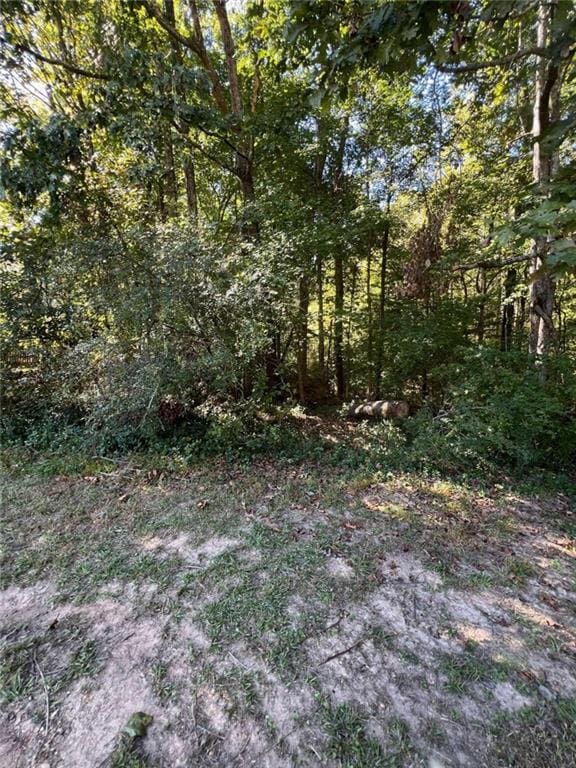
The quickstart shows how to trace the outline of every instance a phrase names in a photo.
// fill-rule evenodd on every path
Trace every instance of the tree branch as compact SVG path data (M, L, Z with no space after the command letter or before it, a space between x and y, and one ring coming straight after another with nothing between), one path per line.
M547 48L536 47L526 49L517 51L512 54L494 59L484 62L478 62L453 66L451 65L437 65L437 69L441 72L453 74L476 71L483 69L504 66L534 55L542 57L546 56L549 52Z
M235 176L238 177L238 172L235 168L206 150L202 145L190 138L189 135L182 134L176 121L172 120L172 124L181 134L185 143L199 152L205 157L223 169Z
M533 258L533 254L526 254L524 255L518 256L503 260L485 260L470 264L458 265L454 267L454 271L464 271L481 268L489 269L490 268L500 268L509 265L529 261Z
M194 127L195 128L210 138L214 138L222 142L238 156L240 156L246 160L250 160L250 158L232 142L224 136L216 132L210 130L201 124L188 119L180 114L180 119L183 125L180 126L174 119L173 122L179 133L183 135L187 135L189 127Z
M200 47L194 37L184 35L174 27L152 0L140 0L140 4L144 7L150 17L154 19L158 24L168 35L181 44L191 50L197 55L200 56Z
M184 35L174 26L170 22L152 0L138 0L148 13L170 37L193 52L197 56L211 83L213 96L219 111L223 114L227 114L229 110L219 78L205 47L201 32L196 6L194 0L190 3L195 29L195 36Z
M242 116L242 104L235 57L235 48L225 3L225 0L212 0L217 16L220 30L226 59L232 108L234 114L239 118Z
M24 52L32 56L38 61L55 66L60 67L67 71L80 76L105 81L111 81L112 77L103 73L87 70L75 64L45 55L35 50L26 44L21 42L14 44L14 48Z

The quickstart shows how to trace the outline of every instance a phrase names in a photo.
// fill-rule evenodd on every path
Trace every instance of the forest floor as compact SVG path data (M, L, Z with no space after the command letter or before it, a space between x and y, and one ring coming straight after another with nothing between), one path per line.
M0 596L2 711L0 722L0 767L91 768L290 766L402 767L407 766L537 766L569 768L576 765L576 592L574 500L560 493L526 493L519 487L434 480L417 474L380 476L319 464L264 461L241 467L214 460L186 470L160 469L150 460L85 461L82 472L61 471L40 458L30 467L12 460L4 478L4 555Z

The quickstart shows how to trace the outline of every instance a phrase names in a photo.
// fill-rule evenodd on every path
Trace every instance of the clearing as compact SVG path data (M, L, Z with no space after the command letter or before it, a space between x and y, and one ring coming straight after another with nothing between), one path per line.
M118 464L96 460L81 474L59 473L38 461L32 471L13 462L4 479L4 553L0 599L2 639L1 679L0 766L55 768L223 766L547 766L576 766L575 526L573 500L561 493L535 494L509 486L473 486L412 475L378 476L310 463L262 462L243 467L216 461L187 469L148 469L134 459Z

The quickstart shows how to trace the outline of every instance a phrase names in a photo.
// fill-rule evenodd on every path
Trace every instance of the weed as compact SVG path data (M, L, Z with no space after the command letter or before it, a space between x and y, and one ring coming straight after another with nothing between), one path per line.
M131 744L123 744L115 750L111 758L110 764L110 768L148 768L149 764L138 748Z
M35 642L31 640L6 648L3 652L0 664L0 694L3 700L10 703L29 694L35 685L37 673L34 662Z
M440 576L444 578L450 578L453 574L453 568L450 562L446 560L442 559L438 559L434 564L433 568Z
M506 516L504 517L499 517L495 522L495 530L502 538L506 538L513 534L517 531L518 527L517 520L510 516Z
M280 672L294 671L301 653L303 641L307 638L307 632L304 627L296 628L289 627L277 634L274 645L267 655L267 657L272 666Z
M89 676L94 675L97 649L96 643L92 640L87 640L81 647L74 651L70 662L68 666L68 674L71 679L83 676Z
M219 674L212 679L212 684L216 689L221 688L223 689L229 702L228 713L231 717L237 714L243 715L255 713L259 701L258 688L258 675L257 673L237 668L233 668L223 673Z
M120 734L116 748L114 750L109 762L111 768L148 768L149 764L141 749L141 740L145 737L148 727L152 721L152 717L142 712L136 712L130 719Z
M152 685L155 695L162 701L167 701L172 697L175 691L175 686L168 678L168 668L163 662L157 662L151 666Z
M424 725L424 735L434 746L438 747L443 745L446 741L446 733L440 724L435 719L429 718Z
M258 645L264 633L273 632L277 642L270 655L277 668L288 668L297 650L299 634L288 611L289 599L298 593L314 599L315 603L330 604L334 598L333 589L325 573L325 547L334 537L321 529L313 542L294 538L289 528L277 531L257 522L248 533L248 543L259 548L263 559L254 566L241 565L238 559L219 559L205 575L204 581L217 589L222 587L223 576L235 577L218 599L207 606L202 614L213 640L217 643L242 639Z
M371 628L370 632L370 636L376 648L381 647L390 650L394 648L395 644L395 640L397 633L391 631L385 627L377 625Z
M438 629L440 635L445 635L450 639L454 639L458 638L460 633L458 627L446 621L440 625Z

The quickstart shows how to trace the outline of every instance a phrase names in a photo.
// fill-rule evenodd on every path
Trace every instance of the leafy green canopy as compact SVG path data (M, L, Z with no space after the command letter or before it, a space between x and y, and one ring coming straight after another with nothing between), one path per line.
M375 396L405 398L420 415L406 433L423 450L459 461L449 446L477 465L482 455L496 454L518 466L533 460L554 464L553 442L569 447L573 427L576 312L574 294L575 175L573 42L575 13L572 3L556 3L545 48L537 44L538 2L413 2L269 0L227 4L216 0L90 0L10 0L2 4L1 153L2 352L6 371L5 424L22 439L54 434L54 424L86 430L116 449L199 429L200 414L245 410L239 403L301 402L314 405ZM554 297L545 386L527 350L531 321L531 280L553 274ZM532 117L539 65L555 76L550 121L537 142L554 166L547 183L533 184ZM541 272L530 272L534 242L546 242ZM513 435L517 420L528 425L523 441ZM502 385L489 377L501 371Z

